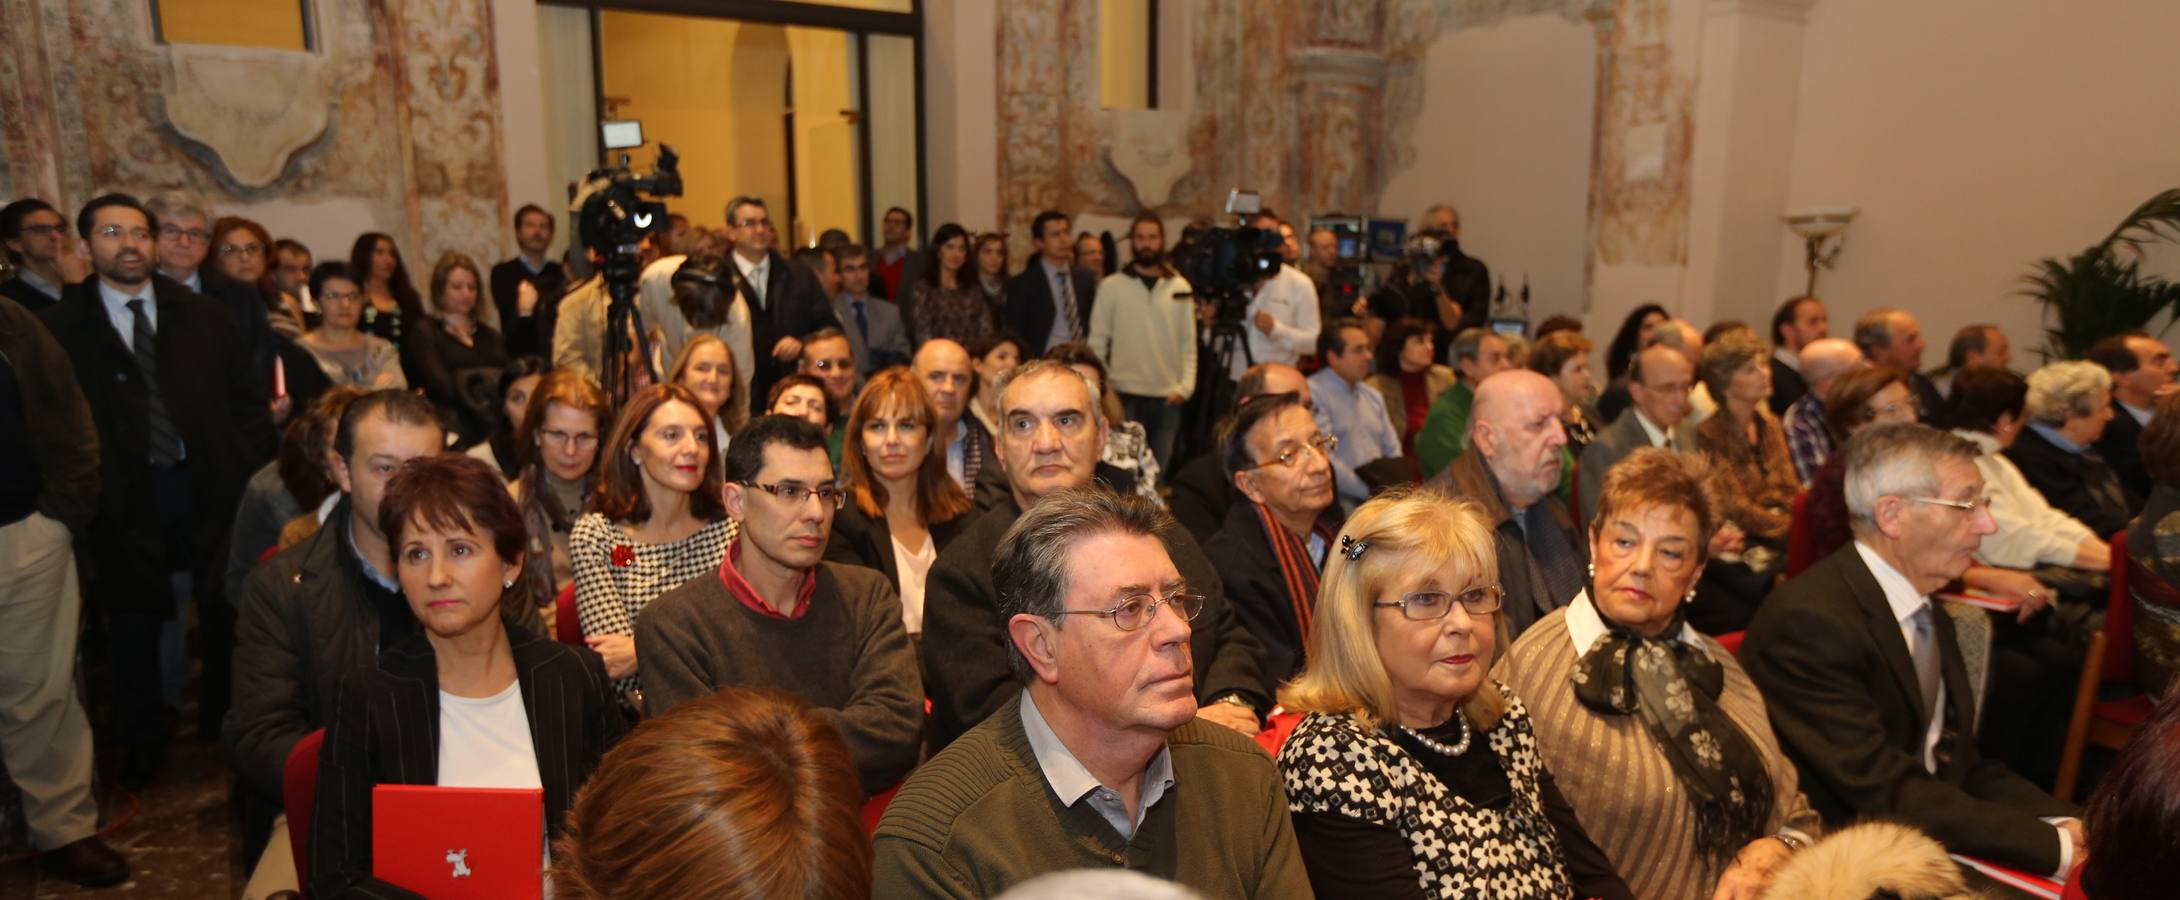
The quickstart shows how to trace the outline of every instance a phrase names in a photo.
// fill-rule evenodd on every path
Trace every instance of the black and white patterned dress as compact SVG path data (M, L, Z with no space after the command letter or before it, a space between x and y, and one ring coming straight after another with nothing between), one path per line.
M727 547L738 533L737 524L725 519L711 522L682 540L668 544L639 543L602 514L593 512L576 519L569 536L569 557L574 571L575 595L583 635L632 635L634 620L651 601L695 577L716 573L725 557ZM624 694L640 688L640 675L619 680L615 686Z
M1538 784L1543 767L1527 710L1503 685L1508 701L1506 713L1491 731L1478 733L1473 753L1487 745L1503 767L1512 788L1511 801L1502 809L1483 808L1457 795L1401 745L1382 732L1364 730L1350 715L1306 715L1280 750L1279 761L1293 814L1331 814L1393 828L1407 840L1414 871L1425 897L1513 900L1520 898L1568 898L1573 894L1560 841L1546 813Z

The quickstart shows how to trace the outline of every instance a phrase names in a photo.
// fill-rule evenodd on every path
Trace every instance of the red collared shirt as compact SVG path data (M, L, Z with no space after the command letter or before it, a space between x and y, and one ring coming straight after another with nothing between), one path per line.
M719 576L724 586L732 596L752 611L770 618L786 620L800 619L808 610L815 587L815 568L807 570L797 593L796 608L792 614L783 614L764 599L746 580L736 567L744 541L738 537L730 546L719 570Z

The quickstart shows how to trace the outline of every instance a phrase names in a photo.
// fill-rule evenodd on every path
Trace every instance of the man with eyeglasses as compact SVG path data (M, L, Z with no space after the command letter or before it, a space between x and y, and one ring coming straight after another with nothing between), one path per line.
M993 714L916 770L890 804L873 837L873 884L878 897L990 897L1047 872L1120 866L1165 879L1208 897L1298 898L1312 896L1287 809L1286 793L1271 759L1243 736L1199 722L1197 637L1211 612L1198 584L1169 553L1177 525L1150 501L1097 488L1069 488L1048 493L1005 532L989 563L1002 645L977 649L980 655L1004 656L1003 673L1022 690L1005 692Z
M1470 424L1469 449L1428 483L1442 491L1475 502L1493 531L1501 584L1505 592L1505 622L1511 639L1547 613L1570 602L1583 588L1584 570L1588 563L1587 545L1565 501L1557 495L1566 438L1561 418L1562 400L1554 383L1543 375L1523 369L1510 369L1485 378L1477 388Z
M1109 427L1099 411L1097 388L1076 369L1053 361L1033 359L996 383L1002 432L995 440L995 455L1008 476L1008 490L942 551L928 576L923 649L928 692L933 702L934 748L944 745L1014 700L1016 691L1004 664L1007 626L992 579L992 561L1007 528L1048 494L1092 485ZM1261 667L1261 647L1234 615L1218 575L1195 541L1177 527L1165 536L1166 549L1194 591L1208 598L1191 640L1197 696L1205 701L1200 716L1252 735L1260 726L1259 715L1271 707L1272 691Z
M58 301L66 285L80 281L88 275L88 266L76 253L63 216L49 204L36 198L24 198L0 207L0 241L15 272L14 277L0 283L0 295L11 299L28 311L35 313Z
M910 346L898 305L873 295L871 277L871 255L864 247L848 244L835 251L841 288L832 301L834 312L850 342L859 377L867 379L876 370L909 362Z
M1265 674L1283 683L1301 672L1325 557L1342 519L1337 506L1331 457L1340 441L1321 431L1309 408L1293 393L1259 396L1241 405L1229 427L1220 453L1237 493L1220 530L1202 548L1222 577L1237 617L1265 648Z
M1657 447L1686 452L1696 452L1695 428L1686 422L1694 379L1693 361L1676 348L1657 344L1637 351L1627 373L1626 391L1631 402L1610 425L1598 433L1581 453L1576 489L1582 523L1594 518L1610 467L1640 448Z
M88 243L94 274L43 312L45 324L68 355L97 427L102 486L99 507L84 544L98 559L86 572L88 604L103 614L114 683L115 731L123 750L121 781L139 788L154 779L167 740L166 711L178 705L191 673L185 638L193 605L201 616L200 645L206 660L198 730L215 737L226 702L226 674L232 618L222 594L225 545L243 486L276 441L265 397L228 317L217 304L154 272L155 235L161 222L136 199L113 193L88 202L77 219L78 233Z
M828 451L837 470L845 432L846 422L853 405L860 380L851 342L841 328L828 326L806 335L798 372L815 377L823 386L831 416L828 426Z
M749 306L753 354L756 358L750 392L753 412L762 413L761 401L778 379L795 371L797 360L805 348L801 337L826 327L839 327L818 277L805 266L794 264L776 252L776 230L762 199L742 195L731 200L726 207L727 231L732 244L731 260L743 277L737 287Z
M696 577L650 603L635 627L636 649L651 717L728 687L778 689L808 702L839 727L855 762L863 791L874 794L898 782L917 762L923 694L915 653L901 618L899 599L888 581L874 570L822 560L834 516L845 496L826 457L824 433L801 419L768 415L755 420L737 435L723 458L727 514L741 526L716 577Z
M258 286L227 277L210 261L214 251L211 219L201 199L192 194L170 191L153 195L144 202L155 221L157 275L169 278L191 291L217 302L228 314L241 350L250 360L250 370L262 393L272 394L275 347L269 319L269 306ZM275 447L264 448L269 454Z
M1860 429L1847 441L1845 488L1854 541L1786 582L1759 607L1738 657L1764 696L1779 742L1799 766L1807 797L1829 823L1865 817L1891 819L1919 828L1951 851L2063 880L2088 847L2077 810L1978 750L1976 697L1951 616L1936 608L1932 596L1969 570L1983 537L1995 532L1973 443L1925 426L1879 423Z

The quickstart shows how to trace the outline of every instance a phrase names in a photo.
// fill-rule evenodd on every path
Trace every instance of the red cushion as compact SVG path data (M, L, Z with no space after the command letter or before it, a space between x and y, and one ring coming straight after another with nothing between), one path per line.
M291 850L299 884L304 886L304 893L308 895L309 876L307 863L309 833L319 767L319 758L325 732L321 729L306 734L292 750L284 766L283 779L283 793Z
M2132 727L2140 727L2152 710L2152 704L2148 695L2136 695L2118 700L2095 702L2092 707L2093 715L2098 719Z
M1785 573L1789 576L1797 574L1816 562L1816 552L1811 531L1810 516L1811 492L1805 489L1796 494L1791 510Z
M874 834L885 810L899 790L902 783L897 783L868 798L860 816L868 834Z
M1715 636L1716 640L1731 654L1737 655L1745 635L1745 631L1738 631Z
M575 646L585 646L574 594L574 586L572 582L557 596L555 611L555 635L558 641L564 644Z
M1302 716L1299 712L1281 712L1270 717L1263 728L1254 737L1255 741L1271 755L1276 758L1283 743L1294 730Z

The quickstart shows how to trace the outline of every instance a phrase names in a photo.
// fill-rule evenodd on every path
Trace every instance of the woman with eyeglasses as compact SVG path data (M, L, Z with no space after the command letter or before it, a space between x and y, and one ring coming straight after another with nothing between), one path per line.
M575 578L570 555L570 536L576 517L583 513L594 495L599 446L611 422L610 401L598 384L580 370L564 368L547 373L531 392L518 424L518 443L528 448L528 459L509 488L523 512L528 541L523 577L530 584L532 598L551 603ZM542 619L549 624L556 620L549 612Z
M1308 667L1279 694L1286 709L1307 713L1278 753L1298 845L1318 896L1393 898L1470 897L1511 898L1634 897L1574 814L1540 755L1527 708L1511 689L1487 676L1504 633L1496 559L1488 527L1472 505L1426 488L1396 488L1364 502L1346 522L1324 570L1308 644Z
M1826 428L1833 439L1833 450L1809 481L1808 522L1816 558L1821 558L1845 546L1852 539L1844 495L1845 449L1848 437L1870 423L1912 423L1920 421L1921 413L1905 375L1888 367L1870 366L1840 375L1825 396L1824 413Z
M971 254L971 239L965 228L955 223L945 223L935 232L928 246L919 280L906 289L908 303L903 307L911 311L911 339L917 346L936 338L950 339L964 345L992 329L996 322L990 303L976 281L977 277Z
M634 622L650 602L690 579L715 574L736 531L724 508L720 464L709 422L693 393L676 384L649 385L629 399L601 449L601 471L592 510L575 521L568 541L579 616L586 643L599 652L631 708L639 714L643 708L633 636Z
M939 415L921 381L905 368L895 367L874 374L857 398L847 422L842 467L851 500L835 515L824 558L863 566L884 574L899 595L903 622L910 637L921 639L926 578L936 556L966 525L971 501L945 467L944 452L931 439Z
M308 352L331 384L355 387L368 391L389 388L405 388L409 385L394 344L381 336L363 331L362 319L366 303L361 280L347 263L326 261L313 269L309 287L321 310L320 326L302 335L296 343Z
M266 302L268 323L275 333L292 341L305 330L306 317L298 298L284 291L269 275L275 245L270 234L259 222L239 217L223 217L215 222L212 231L212 261L222 275L257 288Z
M1714 500L1714 470L1699 457L1646 447L1621 460L1608 474L1590 530L1591 578L1586 590L1524 631L1509 651L1503 673L1529 705L1539 749L1585 829L1638 897L1761 897L1775 870L1814 838L1821 822L1799 789L1797 771L1770 728L1763 698L1726 648L1687 625L1688 606L1707 561L1709 534L1725 520Z

